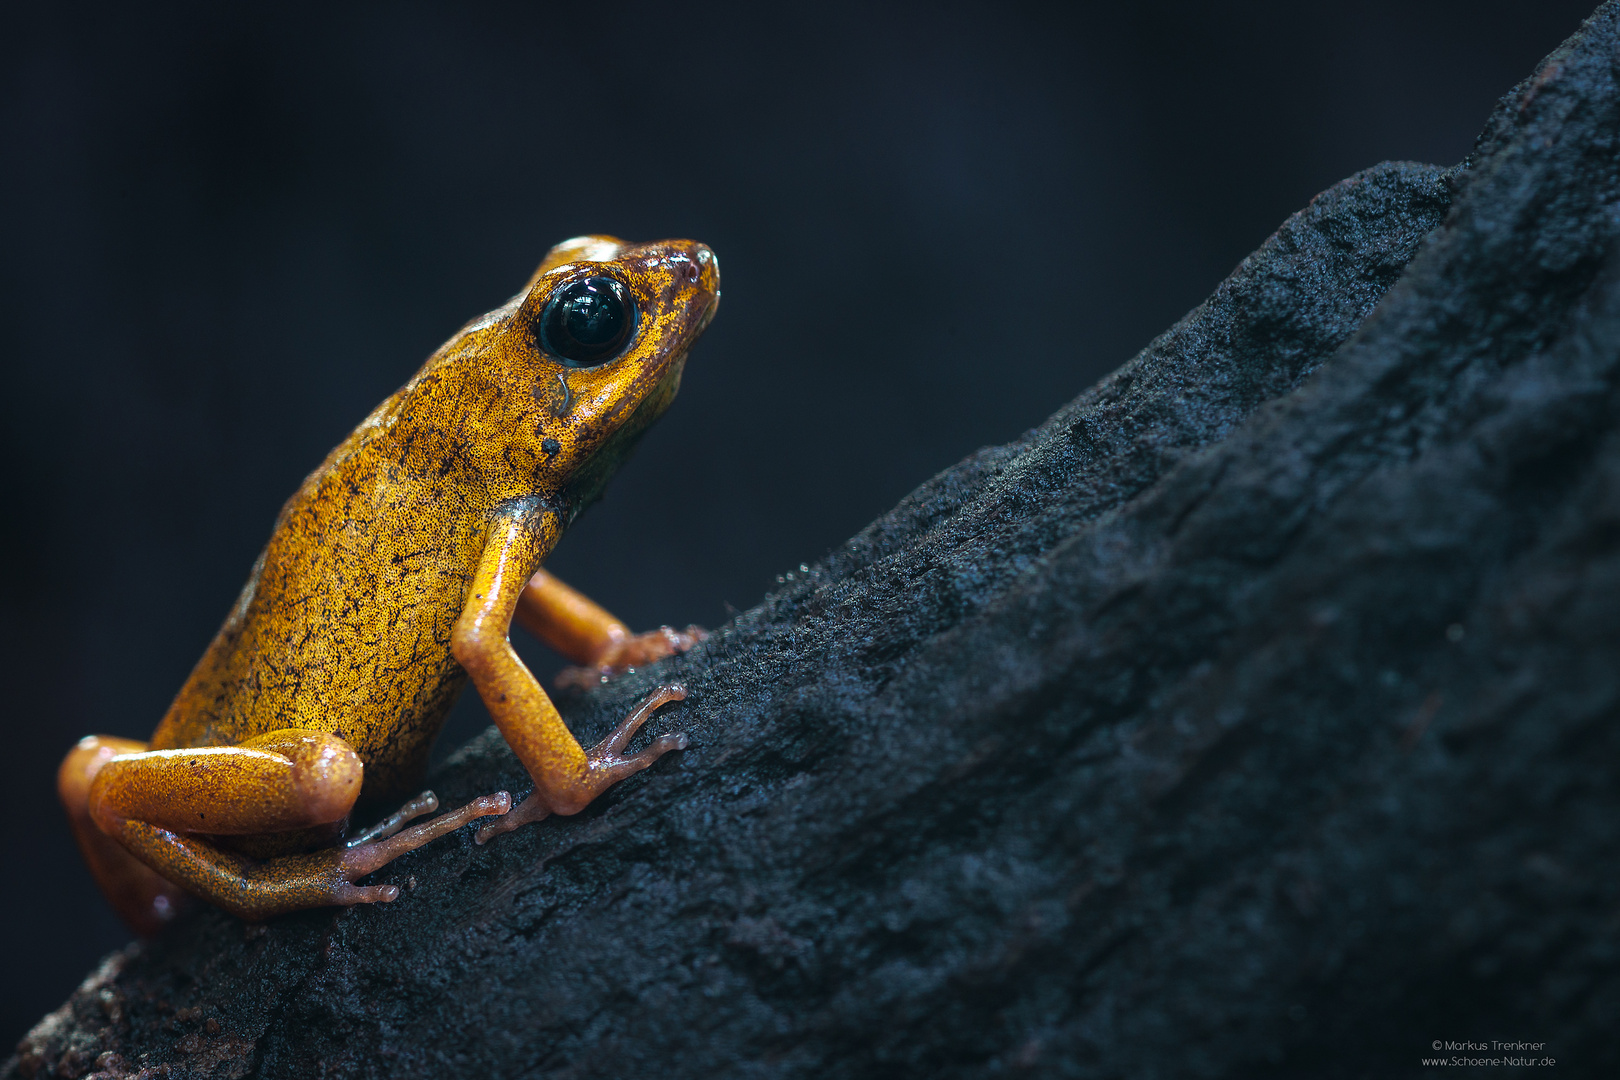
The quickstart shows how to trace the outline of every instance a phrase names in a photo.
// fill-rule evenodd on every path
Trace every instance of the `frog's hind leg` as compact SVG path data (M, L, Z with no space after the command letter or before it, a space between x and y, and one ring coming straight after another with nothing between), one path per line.
M109 757L89 782L85 807L95 827L165 879L244 918L257 919L300 908L388 901L398 896L395 886L357 886L353 882L405 853L476 818L505 812L511 804L505 793L485 797L460 809L377 842L258 861L220 846L209 837L286 833L343 820L360 792L363 765L348 743L331 734L290 729L265 734L236 746L147 751Z
M91 784L104 765L115 756L144 752L147 743L108 736L90 736L81 740L66 756L58 771L58 794L67 813L78 846L96 882L124 922L142 936L154 936L185 906L185 892L131 855L119 843L99 829L89 811L88 797Z

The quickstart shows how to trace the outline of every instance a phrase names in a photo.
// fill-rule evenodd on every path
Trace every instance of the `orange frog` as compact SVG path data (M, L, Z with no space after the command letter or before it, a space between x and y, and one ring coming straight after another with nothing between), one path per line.
M135 931L152 934L173 916L183 890L251 920L301 908L391 901L398 887L354 883L392 860L479 817L503 815L480 829L478 842L551 814L576 814L609 786L687 744L684 735L662 735L639 753L623 755L625 745L658 706L686 695L679 685L660 686L595 749L583 750L507 639L513 617L595 678L690 647L702 630L631 635L621 622L539 568L575 515L596 496L638 437L676 395L688 350L713 316L720 295L718 264L709 248L687 240L631 245L611 237L588 235L553 247L524 289L505 305L466 325L330 454L284 507L240 597L148 743L92 735L73 748L59 770L59 789L81 849L104 892ZM503 791L411 828L404 825L439 805L429 791L374 827L344 841L352 806L397 801L416 788L446 712L469 677L536 788L516 809Z

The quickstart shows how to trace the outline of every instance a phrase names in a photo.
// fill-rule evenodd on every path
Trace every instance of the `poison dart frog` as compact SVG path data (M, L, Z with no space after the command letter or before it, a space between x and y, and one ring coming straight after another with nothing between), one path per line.
M80 740L59 769L58 786L79 844L102 890L132 929L149 935L164 926L188 892L252 921L303 908L392 901L397 885L355 883L405 853L482 817L478 843L551 814L576 814L609 786L687 744L683 734L663 734L638 753L624 753L629 740L659 706L687 695L680 685L661 685L592 750L583 749L507 639L514 618L596 679L689 648L704 635L697 627L638 634L540 567L574 517L594 499L645 430L673 401L689 349L712 319L720 296L718 260L703 244L682 240L635 245L605 235L559 243L511 301L464 326L326 458L287 502L233 609L148 742L96 735ZM504 791L407 828L439 805L429 791L372 828L347 836L353 808L392 804L417 789L446 712L469 678L536 787L516 808Z

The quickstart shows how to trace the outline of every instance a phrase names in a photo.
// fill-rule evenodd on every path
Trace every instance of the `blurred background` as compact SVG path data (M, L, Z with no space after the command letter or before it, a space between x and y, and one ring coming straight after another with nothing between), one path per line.
M146 738L233 601L281 503L330 448L465 320L506 300L554 241L588 231L704 240L722 261L725 302L689 364L680 398L598 506L579 521L549 566L640 629L663 622L717 625L758 601L782 571L819 558L941 468L1033 426L1172 324L1317 191L1381 159L1461 160L1494 103L1588 15L1594 0L1403 0L1240 3L722 6L626 3L289 6L72 4L9 11L0 44L0 514L0 676L4 679L0 1055L126 936L82 867L54 795L54 768L76 737L91 732ZM488 722L470 694L452 717L439 756ZM542 674L559 666L524 642Z

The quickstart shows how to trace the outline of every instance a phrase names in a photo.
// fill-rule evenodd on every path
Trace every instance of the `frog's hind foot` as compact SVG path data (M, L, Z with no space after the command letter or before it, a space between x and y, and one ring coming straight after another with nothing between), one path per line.
M508 814L512 806L511 796L505 791L475 799L461 808L404 830L406 822L437 807L437 797L429 790L405 805L402 809L348 843L339 860L343 876L351 882L481 817ZM363 888L350 885L356 895L355 899L336 899L336 903L370 902L392 900L397 894L397 887L389 886ZM392 891L386 896L357 894L372 893L379 889Z
M347 848L355 848L371 842L388 838L398 833L407 823L424 814L431 813L439 808L439 801L434 791L428 790L405 803L399 810L359 833L347 839L343 845Z
M575 814L614 783L648 767L668 752L686 748L689 739L683 734L667 734L654 739L650 745L633 755L621 756L621 751L658 708L669 702L683 700L688 696L684 685L674 684L660 687L649 695L604 739L587 753L587 775L561 794L562 806L555 806L537 789L511 812L480 829L476 836L479 845L529 822L541 820L554 812Z

